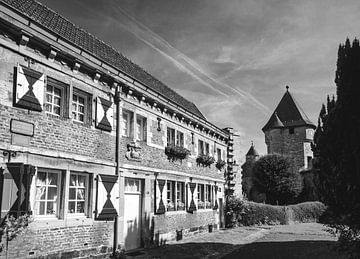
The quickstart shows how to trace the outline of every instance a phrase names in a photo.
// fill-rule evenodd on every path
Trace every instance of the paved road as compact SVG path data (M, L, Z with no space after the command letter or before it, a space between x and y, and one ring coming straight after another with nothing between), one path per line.
M314 258L335 259L339 259L346 258L346 256L335 251L335 244L336 238L327 233L324 226L320 224L309 223L307 224L300 224L271 227L266 235L252 243L240 247L231 253L223 257L223 259L236 258L248 258L255 259L259 258L274 259L303 258L310 259Z
M130 258L168 258L172 259L181 258L222 258L226 259L233 258L248 258L252 259L263 258L269 259L308 258L324 258L328 259L337 258L341 259L346 257L333 250L335 244L336 238L327 233L323 225L314 223L309 223L305 224L300 224L280 226L250 227L244 227L217 231L213 233L209 233L196 235L177 242L171 242L164 246L145 250L138 252L127 257Z

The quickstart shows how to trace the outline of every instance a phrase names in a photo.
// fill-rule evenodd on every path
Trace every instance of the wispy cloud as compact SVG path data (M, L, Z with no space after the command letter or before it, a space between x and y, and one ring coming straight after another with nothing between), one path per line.
M248 92L231 86L219 80L206 71L195 61L174 47L159 35L155 33L146 26L137 20L126 11L119 7L119 6L115 1L111 1L111 10L116 12L116 17L123 16L127 18L120 21L115 18L109 18L116 24L129 32L162 55L170 61L182 71L190 75L200 83L215 92L227 98L232 98L235 94L250 103L262 113L267 114L270 112L269 108Z

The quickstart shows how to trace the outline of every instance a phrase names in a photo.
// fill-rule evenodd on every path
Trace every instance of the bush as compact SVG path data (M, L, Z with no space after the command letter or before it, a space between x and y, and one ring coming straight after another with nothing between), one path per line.
M290 222L317 222L326 209L325 205L320 202L307 202L289 206L277 206L240 200L239 198L230 198L227 204L227 227L261 225L266 225L287 224Z
M296 222L318 222L320 218L326 210L326 206L322 203L317 201L313 202L308 202L300 203L295 205L291 205L287 206L293 211L293 218L292 220Z

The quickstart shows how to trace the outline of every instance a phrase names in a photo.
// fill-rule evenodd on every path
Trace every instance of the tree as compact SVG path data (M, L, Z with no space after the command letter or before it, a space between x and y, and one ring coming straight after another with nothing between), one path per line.
M320 184L320 193L323 200L328 206L331 213L333 222L338 225L340 230L345 226L349 227L352 232L350 236L360 231L360 99L360 49L359 42L356 38L352 43L347 39L344 45L339 46L335 81L337 88L337 100L329 101L326 110L323 105L320 115L318 128L314 137L313 151L315 156L314 165ZM349 233L344 233L344 235L349 235ZM358 240L360 240L358 233Z
M258 191L266 194L266 202L270 204L277 204L282 205L287 204L294 203L302 190L302 181L301 177L299 173L293 171L290 160L286 157L276 154L270 154L262 157L254 163L253 171L254 179L254 186Z

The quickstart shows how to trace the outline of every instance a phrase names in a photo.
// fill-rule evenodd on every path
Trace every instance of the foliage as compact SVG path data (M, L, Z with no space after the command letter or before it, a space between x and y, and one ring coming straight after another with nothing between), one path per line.
M189 150L183 147L174 145L170 145L166 147L165 148L165 153L168 157L168 159L174 161L179 159L180 160L186 159L191 153Z
M319 191L322 199L329 207L332 217L332 224L340 234L340 240L344 247L346 243L350 244L357 243L357 245L350 245L353 247L360 246L358 234L360 230L360 136L360 118L359 114L360 106L359 98L360 94L360 47L359 42L356 38L352 43L347 39L345 44L339 46L335 82L337 86L337 98L330 101L328 97L327 110L323 106L319 116L319 125L315 135L313 149L315 156L314 163L314 167L318 176L319 186ZM360 250L357 256L360 257Z
M311 202L305 202L294 205L290 205L288 206L293 212L293 218L292 220L296 222L317 222L324 213L326 209L326 206L322 203L318 201L313 201Z
M201 163L201 165L210 167L215 161L214 157L213 157L209 155L199 155L196 159L197 164L200 165Z
M215 165L218 170L222 170L226 164L227 163L223 160L220 160L216 162L216 165Z
M25 231L27 227L32 220L31 216L27 214L22 215L17 218L16 219L13 215L6 217L6 218L2 223L0 227L0 240L3 235L7 235L7 241L11 241L12 240L17 236ZM3 246L0 246L0 253L3 249Z
M325 210L325 205L320 202L309 202L288 206L278 206L246 201L236 198L229 198L227 205L227 216L229 220L227 227L259 225L267 225L286 224L293 221L300 222L317 222Z
M254 163L253 169L254 181L254 186L258 192L266 194L266 203L273 204L273 205L280 204L280 205L289 204L296 202L297 198L302 190L302 180L300 175L298 172L294 172L291 167L291 164L288 158L277 154L270 154L262 157Z

